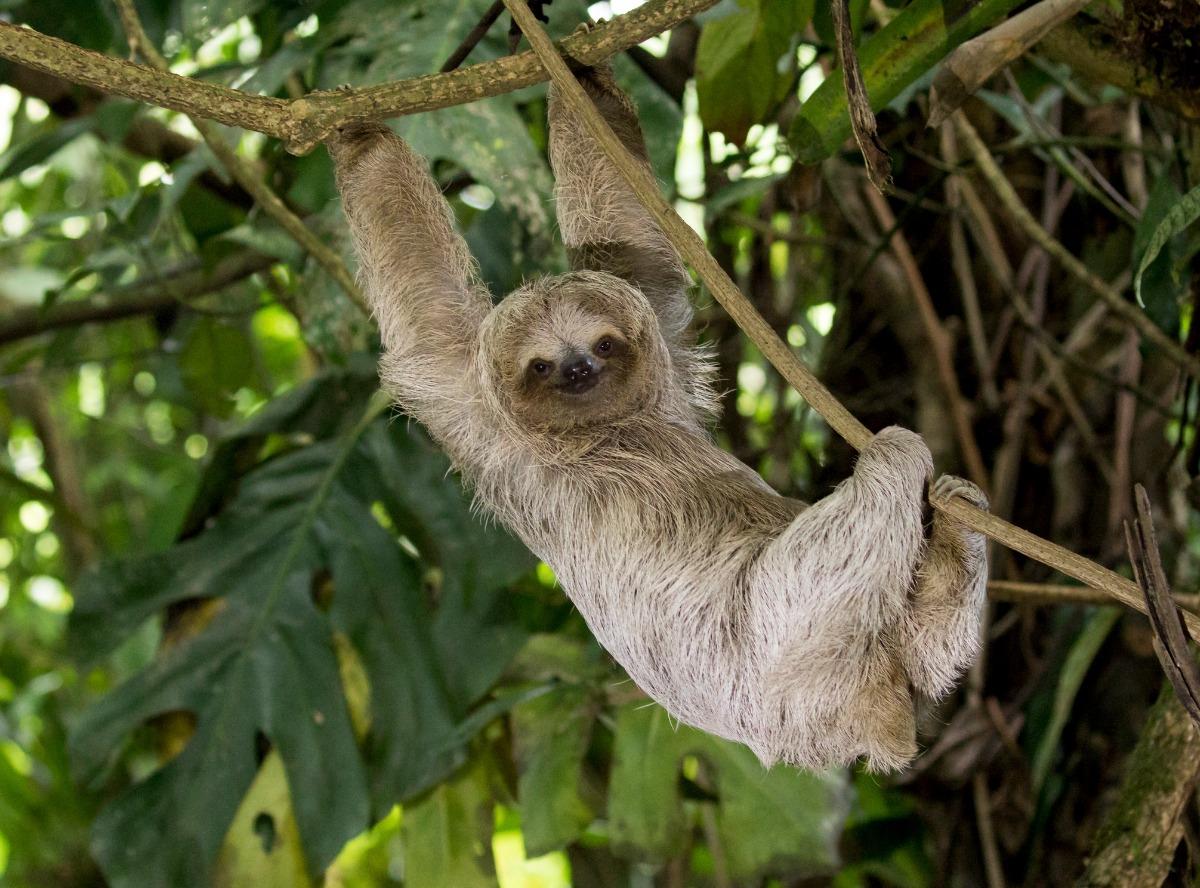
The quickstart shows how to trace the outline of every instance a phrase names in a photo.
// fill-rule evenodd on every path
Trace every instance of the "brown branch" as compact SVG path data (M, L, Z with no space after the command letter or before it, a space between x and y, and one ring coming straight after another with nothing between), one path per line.
M0 57L101 90L233 126L253 130L282 140L291 153L305 154L340 125L355 119L384 119L456 105L512 91L544 81L548 75L531 51L443 74L435 74L358 89L316 92L291 100L256 95L140 65L89 50L27 28L0 22ZM714 5L717 0L651 0L637 9L596 27L588 33L572 35L562 42L563 49L582 64L594 64L660 33Z
M722 306L772 364L841 437L860 451L874 435L836 399L776 334L708 252L701 238L682 220L660 192L656 182L636 162L596 109L539 24L520 0L504 1L553 80L641 203ZM1144 613L1146 608L1137 587L1131 581L1065 548L977 508L958 497L934 497L930 503L935 509L1019 552L1108 594L1111 598ZM1193 628L1200 633L1200 619Z
M191 120L214 155L231 176L286 233L325 270L363 314L369 317L371 313L348 268L337 252L324 242L304 223L260 177L226 142L217 125L201 117L191 116ZM157 70L167 72L169 68L166 60L148 38L132 0L115 0L116 4L132 53L140 55Z
M1067 272L1094 292L1106 305L1134 328L1143 338L1157 346L1172 360L1191 375L1200 378L1200 359L1186 351L1180 343L1165 333L1137 306L1123 298L1120 293L1092 272L1041 226L1024 205L971 124L961 112L956 112L953 118L959 135L975 162L977 167L1005 209L1025 234L1061 265Z
M1089 0L1042 0L986 32L957 46L938 68L931 87L928 126L937 127L995 73L1025 53L1052 29L1074 15L1088 4Z
M1137 484L1135 490L1137 517L1131 526L1127 521L1124 528L1129 555L1134 568L1135 577L1144 594L1155 638L1155 652L1180 702L1196 724L1200 727L1200 669L1190 645L1191 640L1178 607L1173 600L1160 557L1148 496L1143 485Z
M147 280L138 281L119 288L104 296L96 296L85 302L59 303L47 310L40 306L9 311L0 320L0 345L49 331L91 323L102 323L151 313L217 290L269 267L276 260L251 252L244 252L227 257L210 270L202 268L199 260L190 261Z
M1111 605L1111 597L1085 586L1080 586L1001 580L989 580L988 585L989 597L999 601L1035 605L1079 604L1088 605ZM1200 614L1200 594L1175 594L1172 599L1178 606L1195 614Z

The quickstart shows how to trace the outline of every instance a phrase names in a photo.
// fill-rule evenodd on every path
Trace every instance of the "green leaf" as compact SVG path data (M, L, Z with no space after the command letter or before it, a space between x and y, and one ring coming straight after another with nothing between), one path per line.
M404 810L401 831L405 849L405 887L412 888L492 888L497 884L492 870L490 840L492 832L493 804L487 788L486 774L476 765L452 781L439 785L424 798Z
M94 851L113 886L205 885L214 855L257 769L258 737L268 739L283 759L308 866L317 873L349 838L367 826L369 790L379 811L438 782L463 760L473 733L529 693L489 704L472 716L472 705L492 686L525 635L513 622L505 587L534 563L513 539L478 522L458 484L446 478L448 461L423 435L401 423L365 419L346 431L335 418L362 385L362 376L349 372L341 382L330 376L267 406L215 454L211 472L238 493L227 501L213 493L219 482L206 482L189 524L197 534L161 556L96 572L80 589L73 623L93 655L172 603L215 598L220 604L204 630L164 650L156 661L87 711L72 739L73 758L81 780L99 782L126 736L153 715L182 709L195 713L197 730L180 755L104 809L95 827ZM349 640L369 684L371 722L359 754L333 649L335 632ZM390 527L394 526L422 550L420 562L404 552ZM266 453L275 455L239 479L237 467ZM425 597L431 575L440 575L433 610ZM330 436L294 450L296 435ZM320 606L313 589L332 587L331 599ZM106 627L115 638L97 642Z
M1178 296L1184 288L1175 273L1171 263L1169 245L1172 240L1200 218L1200 185L1175 201L1163 215L1161 208L1164 201L1165 178L1155 189L1135 233L1134 256L1137 264L1134 280L1135 293L1139 302L1158 320L1178 316ZM1157 274L1148 274L1163 250L1167 249L1166 261L1159 265ZM1152 287L1144 289L1144 281L1152 283Z
M585 687L567 686L519 704L512 711L512 727L515 756L519 773L518 792L521 814L521 825L528 857L536 857L561 848L578 838L593 818L593 812L581 797L580 786L581 769L595 715L595 705Z
M872 108L881 109L958 45L994 25L1019 4L1019 0L913 0L884 28L859 45L859 59ZM852 134L840 69L834 69L806 102L792 124L789 137L796 159L805 164L815 163L835 153Z
M1068 721L1075 698L1091 665L1105 640L1122 615L1118 607L1097 608L1090 616L1072 645L1057 680L1050 720L1037 745L1031 764L1033 795L1037 795L1045 782L1058 751L1062 733Z
M618 715L613 768L609 792L609 824L614 845L641 857L663 861L684 847L687 827L678 784L683 757L696 754L710 769L717 799L716 824L732 878L739 880L759 879L766 874L796 876L829 874L838 866L837 840L849 809L849 795L844 771L810 773L783 766L765 770L748 748L685 726L676 726L659 706L641 703L624 706Z
M742 144L751 125L763 122L795 75L794 38L812 13L812 3L793 0L745 0L734 14L709 21L703 26L696 54L696 80L700 117L708 129L723 132L733 143Z
M72 736L72 754L82 778L98 779L109 753L132 730L154 715L182 709L196 714L196 731L179 756L127 791L101 813L94 826L93 851L113 886L207 886L216 854L241 799L256 774L258 735L264 735L283 756L308 863L317 872L368 820L366 781L344 700L333 644L318 641L330 637L327 622L310 593L317 552L314 537L344 496L338 481L360 437L384 405L377 401L349 434L268 463L249 477L236 506L208 532L176 551L174 574L151 598L159 606L197 597L221 596L221 606L205 630L165 650L158 659L87 711ZM372 548L370 558L403 561L394 544ZM139 599L132 607L143 611L148 602Z
M254 369L253 356L253 341L243 322L233 323L225 319L206 316L195 318L187 333L179 357L179 364L185 383L206 411L220 417L230 416L234 407L233 396L248 380Z
M29 168L45 161L80 135L91 130L95 122L92 117L85 116L61 124L39 135L16 144L0 158L0 181L17 176Z

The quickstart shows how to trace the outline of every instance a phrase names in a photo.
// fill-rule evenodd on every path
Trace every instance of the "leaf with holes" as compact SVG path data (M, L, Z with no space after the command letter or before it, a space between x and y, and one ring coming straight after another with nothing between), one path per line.
M477 521L458 485L446 481L447 460L416 430L377 417L385 405L376 400L352 427L314 420L312 396L300 391L263 412L225 453L252 456L258 441L267 460L236 481L238 494L227 502L203 493L216 516L193 523L205 529L166 553L134 567L100 571L81 592L77 617L88 638L96 639L106 622L124 633L168 606L205 598L217 603L204 627L168 644L152 664L89 709L72 736L72 753L80 778L93 784L105 778L109 759L131 732L158 714L183 710L195 716L195 732L179 755L110 804L95 824L93 850L111 884L119 886L207 886L216 853L256 772L264 740L282 757L308 867L318 873L348 839L368 825L371 792L380 811L442 779L465 757L463 749L479 722L467 719L473 703L489 689L524 637L507 612L504 588L533 564L529 555L508 536ZM335 633L349 640L367 675L370 721L361 753L355 741L335 648ZM426 601L427 576L435 566L441 577L436 610ZM330 436L297 448L289 429L323 432ZM420 548L419 558L405 552L394 530ZM218 458L213 470L229 480L230 460Z

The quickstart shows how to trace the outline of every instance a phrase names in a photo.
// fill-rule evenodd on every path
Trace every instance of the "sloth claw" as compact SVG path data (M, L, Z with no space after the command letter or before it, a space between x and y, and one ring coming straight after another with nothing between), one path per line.
M948 500L954 497L960 497L972 505L986 511L989 507L989 499L977 485L970 481L954 475L942 475L934 482L931 492L931 499Z

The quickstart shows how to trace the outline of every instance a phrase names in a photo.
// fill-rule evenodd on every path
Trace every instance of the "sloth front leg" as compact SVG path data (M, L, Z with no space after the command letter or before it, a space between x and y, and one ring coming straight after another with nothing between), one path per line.
M656 311L667 343L673 347L683 341L693 313L686 293L692 282L671 242L642 205L578 115L553 84L549 92L549 154L556 181L556 214L573 270L604 271L625 279L642 290ZM578 81L627 150L650 172L649 160L635 106L616 83L609 63L578 69Z
M846 761L865 754L876 771L903 766L915 752L913 709L905 671L896 642L897 629L904 621L915 574L925 549L922 516L925 486L933 468L929 452L919 435L902 428L889 428L878 433L859 456L853 475L828 496L801 513L762 556L761 600L757 602L760 637L779 642L778 655L764 673L765 723L770 727L764 749L787 761L813 766ZM782 706L782 718L776 718L774 705Z
M383 381L404 408L422 422L458 462L469 458L470 443L487 437L478 433L478 375L474 369L480 325L492 306L485 288L479 282L466 244L454 228L452 212L420 156L380 121L359 121L344 125L326 145L335 164L336 180L359 260L359 278L378 323L385 350L379 369Z
M979 651L981 624L987 581L986 538L939 511L934 514L930 543L918 575L918 582L905 624L901 650L911 683L921 692L936 699L950 691L963 671L973 662ZM930 495L931 501L959 496L985 511L988 507L988 499L976 485L961 478L946 475L936 480Z

